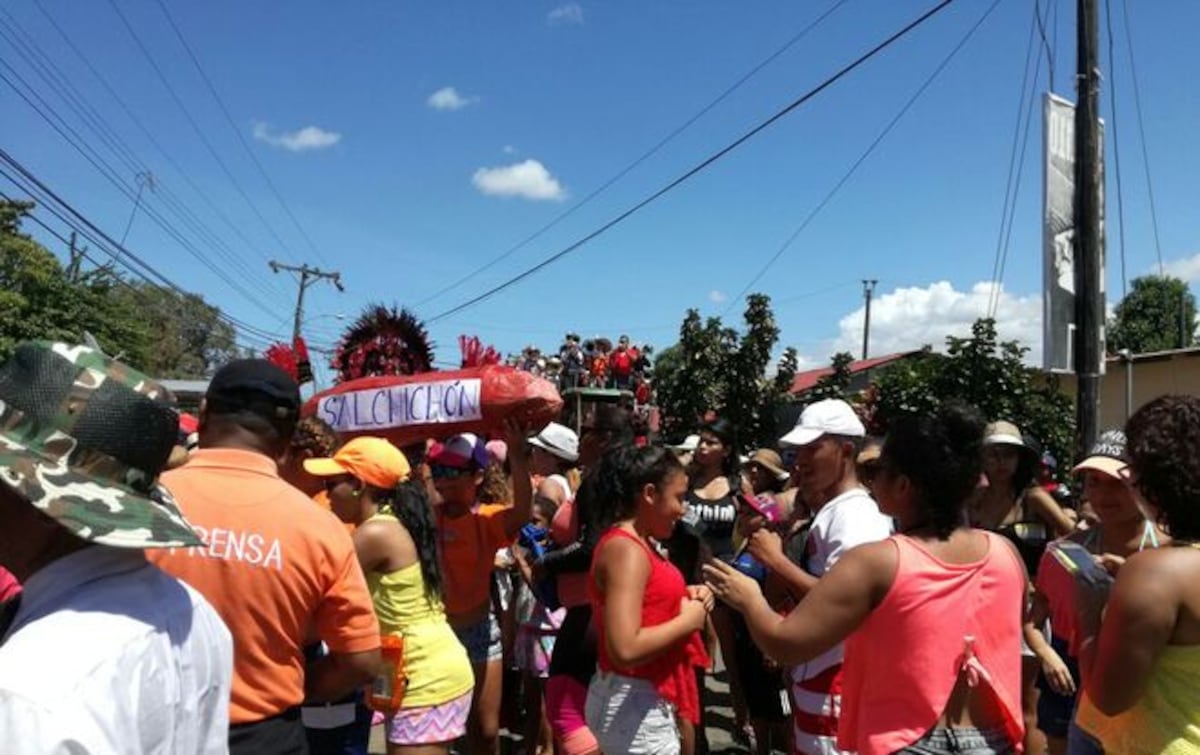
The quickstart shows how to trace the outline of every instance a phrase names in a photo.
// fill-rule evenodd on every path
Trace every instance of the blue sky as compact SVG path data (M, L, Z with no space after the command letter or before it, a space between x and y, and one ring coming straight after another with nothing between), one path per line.
M453 291L429 298L547 224L663 139L829 8L835 2L471 3L167 1L170 13L224 101L237 128L318 250L312 251L260 175L154 1L114 0L251 203L246 202L169 95L108 1L10 0L0 16L0 59L32 84L133 185L134 177L70 112L6 37L17 29L53 60L161 183L145 200L238 280L249 296L232 291L142 213L134 219L127 245L170 277L261 330L289 333L295 285L266 267L269 257L341 270L347 291L316 285L308 297L306 329L312 343L330 344L342 323L371 301L410 305L425 319L441 314L581 238L718 150L930 7L932 0L847 0L809 33L636 169L533 242ZM464 312L430 322L440 361L456 362L458 334L475 334L506 352L532 342L555 349L566 329L669 345L687 308L737 319L741 308L735 299L991 3L959 0L917 30L699 175L551 267ZM873 333L875 353L939 342L986 310L1012 143L1034 4L1003 1L866 162L754 288L773 296L784 339L813 363L860 342L862 278L879 279ZM1128 3L1164 262L1174 271L1200 281L1200 218L1195 211L1200 154L1191 141L1200 125L1199 63L1188 31L1200 25L1200 5L1185 0ZM119 239L133 205L0 81L1 145L100 226ZM1002 332L1040 347L1041 139L1039 99L1024 161L999 312ZM1116 83L1130 278L1157 267L1120 0L1113 0L1118 66L1105 62L1104 112ZM1042 0L1058 92L1073 98L1074 2ZM102 87L41 12L38 2L104 77L207 199L202 199ZM1110 290L1119 293L1114 172L1109 139ZM197 232L170 214L171 197L190 208L205 227ZM216 256L221 242L244 261L235 270ZM1036 73L1043 91L1049 74L1044 58ZM63 245L30 228L59 253Z

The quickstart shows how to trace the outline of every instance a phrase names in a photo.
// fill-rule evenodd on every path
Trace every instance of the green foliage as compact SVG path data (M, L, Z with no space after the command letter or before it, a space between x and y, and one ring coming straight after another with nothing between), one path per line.
M159 378L199 379L210 375L227 362L238 358L240 354L235 342L235 329L222 318L220 310L195 294L181 295L172 290L147 283L118 285L113 291L113 298L124 314L150 323L152 327L150 335L151 351L140 363L142 371ZM100 342L110 353L114 350L101 338Z
M719 318L711 317L703 322L697 310L689 310L681 326L679 342L661 353L655 363L656 396L663 418L663 430L669 438L679 438L694 431L708 413L713 412L732 421L739 430L739 443L743 448L774 444L776 410L788 400L787 393L795 374L797 359L795 350L787 349L773 379L766 375L772 352L779 338L779 331L770 308L769 297L759 294L749 296L744 318L745 328L743 334L724 326Z
M220 319L219 311L195 295L181 296L169 290L148 284L129 284L108 267L82 271L76 258L66 270L54 254L20 231L20 218L34 206L30 203L0 202L0 359L6 358L17 343L34 339L60 340L71 343L82 343L85 330L93 335L105 351L148 374L162 378L200 378L235 355L233 328Z
M1071 460L1074 437L1074 410L1072 400L1061 392L1053 381L1044 384L1039 374L1021 363L1027 349L1016 342L998 342L994 321L982 318L974 324L971 338L948 338L946 355L927 353L921 358L904 360L883 369L869 394L867 412L872 433L885 434L889 424L905 414L932 412L943 401L956 398L978 407L989 420L1007 420L1015 423L1062 461Z
M1132 289L1118 305L1108 326L1107 347L1111 354L1127 349L1136 354L1184 348L1194 345L1197 322L1196 300L1183 280L1169 276L1146 276L1132 280Z

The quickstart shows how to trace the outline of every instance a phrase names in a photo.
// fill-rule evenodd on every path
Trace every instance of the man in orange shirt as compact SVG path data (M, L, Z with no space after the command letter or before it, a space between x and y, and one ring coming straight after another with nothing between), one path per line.
M264 360L239 360L221 369L211 381L200 417L200 447L186 465L161 479L208 545L168 551L150 557L164 570L182 579L204 595L224 619L234 638L234 676L230 714L230 753L303 753L307 751L299 707L302 702L334 701L371 679L379 662L380 636L372 604L350 537L332 514L319 508L279 476L277 462L286 455L301 405L298 386L285 372ZM303 647L316 638L324 642L330 654L306 665Z

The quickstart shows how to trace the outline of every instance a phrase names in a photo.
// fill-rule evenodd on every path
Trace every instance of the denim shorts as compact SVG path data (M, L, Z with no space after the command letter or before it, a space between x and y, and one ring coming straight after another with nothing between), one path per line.
M474 665L503 660L503 648L501 628L498 619L493 611L489 611L486 616L471 626L454 629L455 633L467 652L470 662Z
M983 730L972 728L936 728L931 730L918 741L898 751L910 755L1011 755L1017 752L1015 745L1003 729L991 729Z

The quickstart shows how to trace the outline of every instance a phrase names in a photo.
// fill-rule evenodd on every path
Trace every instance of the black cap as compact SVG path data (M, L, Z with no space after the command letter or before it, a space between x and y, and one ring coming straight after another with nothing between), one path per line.
M243 359L228 363L215 374L209 385L206 395L206 403L209 410L219 414L249 411L272 420L293 420L298 418L301 402L298 384L287 372L267 360L257 359Z

